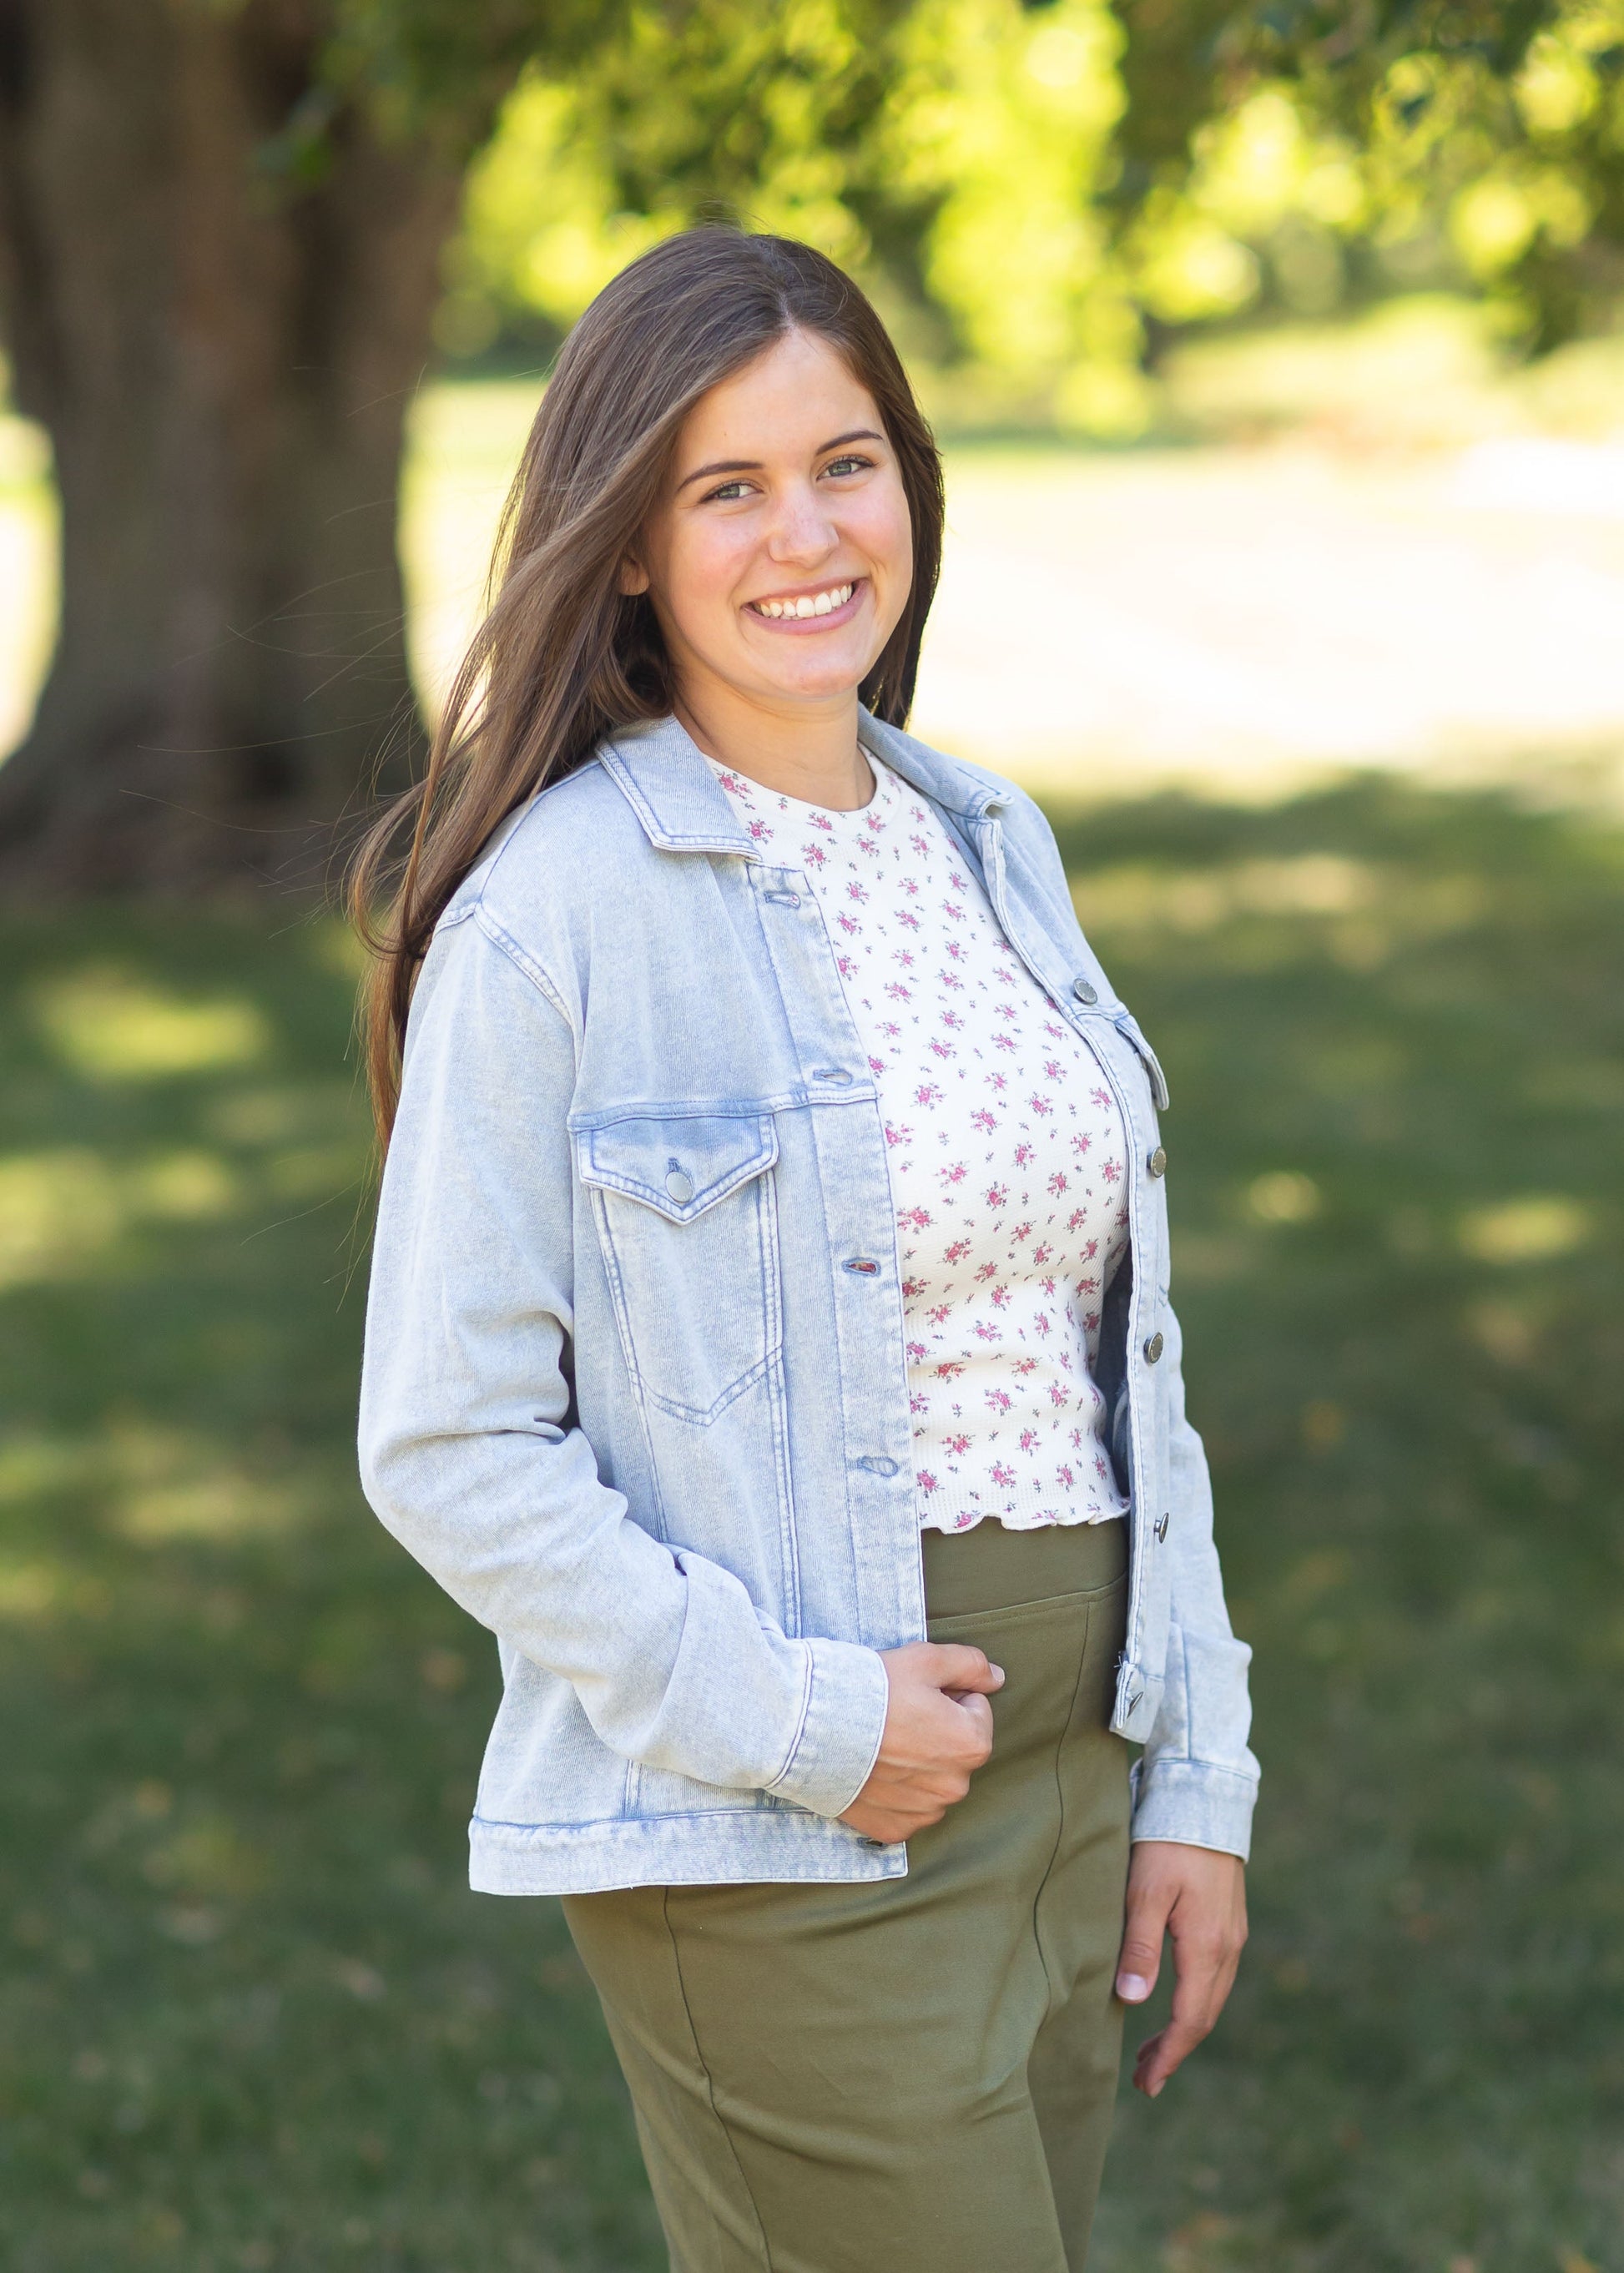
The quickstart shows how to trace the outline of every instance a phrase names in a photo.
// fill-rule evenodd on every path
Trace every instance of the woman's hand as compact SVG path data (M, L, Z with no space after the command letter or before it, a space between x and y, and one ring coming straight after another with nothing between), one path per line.
M1145 1840L1132 1846L1125 1903L1125 1929L1118 1963L1116 1993L1127 2004L1143 2003L1154 1990L1166 1931L1174 1942L1176 1983L1169 2024L1139 2046L1133 2078L1135 2087L1152 2098L1214 2025L1230 1992L1247 1933L1244 1863L1233 1854L1170 1842Z
M937 1820L966 1793L973 1773L987 1760L992 1747L992 1715L987 1697L1003 1685L1005 1675L975 1647L918 1642L880 1653L889 1684L888 1709L878 1755L866 1784L840 1819L876 1842L895 1844Z

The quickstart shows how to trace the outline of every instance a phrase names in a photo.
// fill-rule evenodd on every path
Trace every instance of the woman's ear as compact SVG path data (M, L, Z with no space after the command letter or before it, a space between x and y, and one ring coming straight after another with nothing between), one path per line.
M639 562L628 555L621 561L619 576L619 589L622 596L632 596L645 593L649 589L650 578Z

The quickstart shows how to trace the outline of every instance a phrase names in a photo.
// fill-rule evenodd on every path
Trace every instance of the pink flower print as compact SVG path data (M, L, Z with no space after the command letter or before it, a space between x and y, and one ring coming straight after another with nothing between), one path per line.
M910 1341L905 1344L906 1354L909 1362L914 1363L922 1362L927 1354L926 1346L921 1343Z
M1086 1315L1083 1321L1085 1331L1087 1334L1097 1334L1101 1323L1101 1315L1097 1310Z
M998 1266L995 1262L989 1262L980 1266L974 1273L974 1278L977 1282L983 1283L996 1276Z
M958 891L966 889L965 878L955 870L949 870L949 878L951 887Z
M1063 1078L1063 1068L1057 1061L1045 1061L1043 1070L1046 1077L1052 1081L1057 1081Z
M893 950L891 959L906 970L912 969L915 959L912 952L905 948Z
M860 881L851 881L846 887L846 895L849 899L859 904L866 904L870 896L867 889Z
M994 1071L989 1076L989 1085L995 1094L1001 1094L1008 1089L1008 1076L1000 1071ZM1000 1037L999 1039L1001 1046L1004 1039Z
M901 1029L898 1024L890 1021L884 1021L880 1024L879 1031L889 1039L895 1039L900 1036Z
M959 1264L971 1250L972 1242L967 1239L961 1239L955 1242L944 1250L944 1259L951 1264Z
M937 1039L932 1039L927 1046L932 1054L941 1061L951 1061L956 1054L951 1046Z
M906 1300L911 1301L916 1299L920 1294L928 1290L929 1282L916 1279L905 1278L902 1284L902 1290Z
M1019 1437L1019 1447L1024 1453L1033 1452L1039 1441L1037 1431L1029 1427L1021 1431Z
M914 1100L919 1106L930 1107L941 1102L944 1093L939 1085L930 1083L924 1083L916 1086Z
M1092 1294L1099 1292L1100 1282L1097 1278L1084 1278L1078 1281L1077 1292L1080 1294Z
M1047 1276L1041 1282L1045 1294L1051 1301L1056 1296L1057 1282L1053 1276Z
M946 1322L951 1314L951 1304L943 1303L926 1313L929 1323L934 1326L939 1327Z
M1085 1259L1091 1261L1097 1257L1099 1243L1097 1240L1091 1240L1086 1243L1084 1250Z
M1043 1031L1056 1041L1066 1039L1065 1030L1046 1020L1043 1025Z
M1056 1170L1047 1179L1047 1189L1051 1196L1057 1197L1069 1189L1069 1179L1064 1172Z
M1101 1481L1106 1479L1109 1473L1107 1461L1101 1454L1095 1453L1094 1464L1096 1474Z
M999 1003L994 1006L996 1015L1010 1021L1017 1019L1019 1014L1015 1005L1007 1003Z
M1011 1401L1007 1392L1000 1389L994 1389L984 1392L984 1400L990 1409L1002 1414L1010 1411Z
M1028 1099L1029 1109L1035 1114L1041 1117L1046 1116L1054 1110L1053 1102L1040 1092L1034 1092Z
M744 779L732 771L724 771L720 776L723 785L748 804L749 800L748 788Z
M837 967L843 978L849 979L854 976L856 965L849 956L841 955L837 956ZM876 1072L882 1069L871 1059L869 1063Z
M861 932L861 925L857 919L842 911L836 919L838 924L848 935L854 935Z
M1001 1309L1007 1307L1010 1299L1009 1291L1006 1286L997 1285L991 1289L990 1299L995 1307Z
M1120 1177L1123 1172L1121 1163L1114 1161L1108 1161L1101 1166L1101 1177L1108 1183L1115 1183Z
M962 1015L955 1009L950 1008L941 1013L939 1023L950 1031L958 1031L962 1029L964 1023Z
M1079 1157L1086 1154L1092 1148L1093 1138L1090 1134L1085 1132L1072 1136L1071 1141L1072 1149Z
M944 905L941 911L947 918L953 920L962 921L966 919L966 910L959 904L950 903Z
M764 820L758 818L749 822L748 832L751 838L758 842L771 842L774 832Z
M1014 1155L1017 1165L1023 1167L1028 1165L1034 1155L1034 1147L1029 1144L1023 1142L1016 1146Z
M972 1124L989 1134L996 1130L997 1123L995 1116L987 1108L979 1108L970 1115Z
M929 1495L936 1492L939 1488L938 1481L934 1473L926 1468L917 1471L916 1482L920 1490Z
M1046 1244L1041 1243L1033 1250L1032 1262L1034 1266L1038 1267L1050 1259L1053 1250Z
M912 992L908 986L898 981L888 982L883 990L884 994L892 1000L906 1003L912 1001Z
M1012 1488L1016 1481L1016 1472L1003 1461L993 1463L989 1472L993 1481L1002 1488L1007 1489Z
M1013 1038L1005 1031L993 1036L993 1046L996 1049L1006 1052L1014 1052L1018 1046Z
M956 1379L966 1370L963 1362L944 1361L938 1363L934 1369L935 1378L950 1382Z
M833 834L834 825L830 816L822 813L816 813L811 818L809 825L828 834Z
M928 1397L917 1393L909 1395L909 1409L911 1414L917 1414L928 1413L929 1406L929 1400ZM920 1435L922 1431L915 1431L914 1435Z
M885 1061L871 1054L868 1060L871 1071L877 1076L885 1070ZM842 964L843 971L846 966Z
M1079 1228L1086 1220L1086 1212L1081 1210L1076 1210L1067 1219L1065 1228L1071 1232L1074 1232Z
M916 1230L923 1230L930 1225L933 1219L929 1210L921 1205L916 1204L898 1212L898 1219L899 1224Z
M899 881L898 889L910 897L917 897L920 888L916 881L912 878L905 878Z
M1064 1408L1069 1404L1069 1392L1063 1385L1051 1383L1049 1387L1048 1395L1051 1405L1058 1408Z
M978 1321L972 1329L975 1337L984 1341L996 1341L1002 1339L1001 1332L997 1327L985 1321Z
M969 1449L971 1439L968 1435L959 1434L946 1439L948 1448L954 1455L961 1457Z
M911 1128L905 1124L895 1124L886 1121L884 1130L887 1146L895 1147L911 1143L914 1135Z
M1084 1432L1080 1427L1073 1426L1069 1434L1069 1441L1075 1449L1080 1450L1084 1442Z
M1114 1101L1109 1091L1097 1088L1091 1092L1091 1102L1102 1110L1109 1110L1112 1106Z
M996 1208L1001 1208L1006 1204L1008 1197L1008 1188L996 1183L989 1187L985 1196L987 1204Z
M1012 1242L1018 1244L1031 1235L1034 1227L1030 1222L1022 1222L1016 1227L1011 1235Z
M1050 1333L1052 1322L1047 1311L1038 1311L1034 1317L1034 1323L1035 1331L1041 1335L1046 1337Z
M909 838L910 846L922 858L928 855L929 849L928 841L920 836L914 836Z
M945 951L950 957L961 960L967 950L963 943L955 940L950 940L945 944Z
M1018 1377L1024 1377L1036 1369L1038 1361L1031 1357L1024 1357L1015 1362L1012 1370Z
M1069 1489L1074 1485L1075 1479L1074 1472L1069 1464L1062 1463L1057 1468L1056 1473L1058 1480L1062 1486Z

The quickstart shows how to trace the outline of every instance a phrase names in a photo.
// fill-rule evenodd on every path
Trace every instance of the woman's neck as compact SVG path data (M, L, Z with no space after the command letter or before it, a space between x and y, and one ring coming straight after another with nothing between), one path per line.
M680 692L674 714L700 749L718 762L770 790L833 811L856 810L868 804L874 791L873 774L857 743L858 708L855 692L824 710L798 705L781 712L748 703L726 690L708 690L696 699Z

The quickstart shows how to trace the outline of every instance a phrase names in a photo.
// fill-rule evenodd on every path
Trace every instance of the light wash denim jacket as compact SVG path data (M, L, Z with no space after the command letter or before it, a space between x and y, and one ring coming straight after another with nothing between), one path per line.
M763 859L688 736L673 720L621 734L508 820L442 916L415 994L399 1116L382 1183L367 1321L360 1437L364 1486L381 1521L498 1640L505 1684L471 1821L471 1883L494 1894L551 1894L642 1884L893 1878L907 1859L838 1821L875 1762L888 1699L880 1651L926 1633L899 1278L882 1116L816 899L801 872ZM1131 1593L1111 1727L1140 1741L1133 1834L1245 1852L1255 1786L1244 1645L1233 1639L1222 1592L1204 1453L1184 1414L1178 1328L1169 1305L1161 1069L1079 931L1052 832L1030 798L989 772L945 757L863 715L862 739L940 811L1025 964L1096 1054L1130 1135L1132 1247L1107 1300L1098 1371L1131 1513Z

